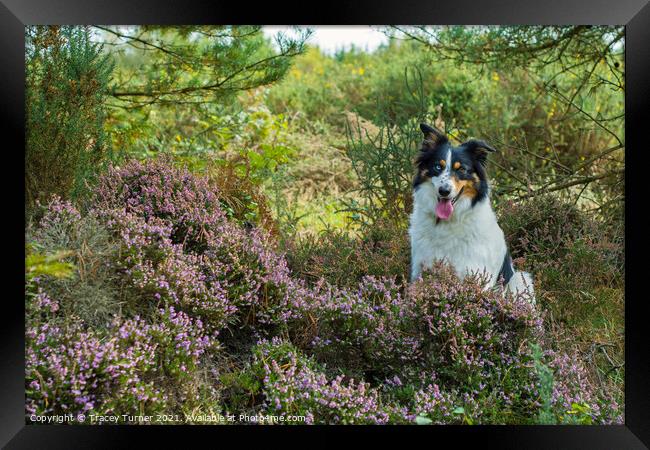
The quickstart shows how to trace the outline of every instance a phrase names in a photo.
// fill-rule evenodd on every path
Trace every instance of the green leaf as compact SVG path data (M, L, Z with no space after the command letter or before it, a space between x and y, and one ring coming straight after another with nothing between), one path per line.
M427 425L432 424L432 420L424 416L417 416L415 420L416 424L421 425Z
M37 276L46 275L58 278L68 278L73 275L75 268L74 264L60 260L73 255L72 251L59 251L52 254L44 255L37 253L27 254L25 261L25 269L27 278L31 279Z

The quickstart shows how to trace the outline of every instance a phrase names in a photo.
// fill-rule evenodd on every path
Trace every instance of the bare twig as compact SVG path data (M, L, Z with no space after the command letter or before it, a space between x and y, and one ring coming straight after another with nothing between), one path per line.
M582 178L575 180L570 181L556 185L550 188L542 188L540 189L521 196L515 200L518 201L530 198L544 194L562 190L574 186L584 184L588 184L594 181L614 176L620 174L624 173L624 169L620 169L614 171L608 172L598 175L587 177Z

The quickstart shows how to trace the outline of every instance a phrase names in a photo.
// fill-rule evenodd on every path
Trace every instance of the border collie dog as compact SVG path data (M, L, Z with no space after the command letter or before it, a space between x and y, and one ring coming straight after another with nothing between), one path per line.
M411 281L420 277L422 270L431 267L435 260L443 260L451 264L460 278L473 273L483 273L489 276L488 288L499 282L503 282L504 287L513 293L527 291L534 302L532 277L527 272L515 272L505 240L489 201L489 187L485 169L487 153L497 151L482 140L470 140L456 147L452 146L444 133L426 124L420 124L425 139L416 159L416 173L414 179L414 206L410 221L411 255Z

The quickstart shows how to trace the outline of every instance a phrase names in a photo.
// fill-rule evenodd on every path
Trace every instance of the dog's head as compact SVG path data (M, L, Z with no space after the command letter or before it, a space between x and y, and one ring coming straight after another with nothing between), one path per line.
M436 217L441 220L449 220L454 212L458 214L473 207L488 196L488 181L485 169L487 154L496 150L483 141L473 139L453 147L444 133L426 124L421 124L420 128L424 135L423 143L415 162L416 166L416 172L414 180L414 189L417 190L422 186L429 183L427 191L433 196L433 202Z

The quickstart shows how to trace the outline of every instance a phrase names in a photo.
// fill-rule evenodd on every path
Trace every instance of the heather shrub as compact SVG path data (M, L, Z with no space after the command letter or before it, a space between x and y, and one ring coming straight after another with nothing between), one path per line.
M194 384L200 357L206 352L215 348L214 337L207 333L202 323L171 307L163 308L145 317L135 315L121 304L117 288L125 286L116 275L110 279L103 279L105 273L116 273L112 267L114 251L102 254L98 270L92 271L91 258L83 258L78 252L92 253L98 243L90 238L91 247L85 247L86 238L107 232L101 227L85 236L79 232L86 231L90 215L82 218L72 206L55 198L40 223L31 236L35 245L52 246L66 242L75 265L69 264L76 270L63 276L51 271L30 278L26 285L26 413L31 414L95 413L100 414L149 414L166 411L178 402L179 394L187 395L187 387ZM118 283L107 291L101 283ZM93 294L88 298L80 297L86 292Z
M97 413L154 411L165 406L161 391L155 388L149 376L155 369L155 348L149 336L142 334L143 323L136 319L119 325L120 331L106 340L91 331L87 332L73 326L64 329L45 323L38 327L29 327L26 332L26 413L31 414L56 414L97 412Z
M541 322L537 313L525 297L503 298L502 293L483 289L484 281L479 278L460 283L450 268L440 265L434 269L434 273L406 290L392 280L365 277L356 290L340 290L327 300L312 306L311 313L317 320L317 331L308 349L319 360L349 375L376 383L397 379L399 384L427 390L428 380L435 379L454 397L477 403L473 420L479 420L479 409L484 422L503 420L521 421L538 407L535 399L536 379L529 367L532 356L526 342L537 340L541 332ZM437 411L433 416L441 420Z
M31 246L44 254L65 255L67 279L54 277L54 272L26 277L28 412L94 412L191 411L196 408L224 411L303 416L312 423L535 423L541 417L548 423L599 423L620 420L619 406L589 381L584 367L573 357L552 349L542 326L542 316L526 296L503 295L499 288L487 289L481 275L459 280L450 267L440 263L415 284L404 283L406 265L390 263L390 258L407 255L403 237L387 225L364 229L365 237L345 239L339 235L321 244L327 250L322 260L314 249L290 253L294 272L263 229L244 229L224 213L220 199L207 180L163 161L130 162L100 178L97 193L87 212L81 213L71 204L54 197L37 223L26 232ZM106 294L84 303L77 298L87 286L102 290ZM300 269L298 257L313 266ZM103 313L91 313L94 303ZM368 252L352 252L357 245Z
M368 276L359 283L356 288L344 289L332 289L329 294L321 296L317 302L312 302L308 304L309 317L314 317L316 324L313 336L307 347L319 360L351 376L376 381L401 371L406 363L417 361L420 356L418 336L409 335L409 326L413 317L409 315L409 303L402 291L402 286L396 284L393 280L385 278L380 279Z
M334 374L338 367L329 369L316 358L308 356L286 340L279 338L260 341L253 351L252 360L239 371L221 376L225 391L225 410L240 411L253 415L305 416L305 423L327 424L332 423L508 424L519 423L539 423L544 412L544 423L590 424L595 423L621 423L622 419L618 405L608 397L596 395L593 387L583 381L584 369L574 360L568 364L571 358L564 356L559 359L550 351L541 357L547 364L541 363L539 354L532 354L538 347L532 344L500 367L506 369L497 376L489 376L478 380L476 387L465 387L466 379L457 383L430 370L409 371L409 367L400 369L400 373L375 384L344 374ZM500 371L498 366L488 365L486 371ZM538 363L546 370L546 376L542 378Z
M118 210L141 217L144 221L159 220L164 224L171 227L170 238L173 244L182 244L185 251L198 253L204 250L211 227L224 223L226 218L219 201L217 194L204 177L193 176L188 170L173 165L169 159L161 159L144 162L130 161L122 167L111 167L106 175L101 176L94 201L95 208L105 211Z
M570 354L576 353L586 355L590 359L585 376L594 389L609 392L621 402L623 397L622 385L624 353L624 317L623 312L624 290L624 245L621 231L622 221L599 221L573 204L551 195L544 195L517 204L506 202L500 208L500 221L516 263L532 272L538 291L539 304L548 314L546 323L548 347Z
M506 379L502 379L503 372L510 371L512 377L516 378L516 371L527 364L529 356L526 342L538 339L542 331L541 320L538 313L525 295L504 297L499 289L485 290L485 279L479 276L460 281L449 266L434 267L435 277L415 283L412 287L411 293L416 309L413 314L425 324L425 339L423 353L430 356L439 378L452 380L466 388L478 388L481 381L486 382L492 377L500 378L504 388L508 387ZM515 380L512 387L521 388Z
M122 275L126 291L125 299L129 310L142 314L147 314L166 304L173 304L189 312L200 312L208 325L215 330L222 328L234 310L227 300L222 285L216 280L212 281L203 274L203 258L199 255L183 252L181 243L173 244L172 239L173 228L162 220L155 218L145 221L142 217L119 210L101 212L110 229L120 237L118 256L114 261L115 267Z
M258 380L255 393L261 393L263 400L259 407L259 412L285 417L289 415L304 416L306 424L379 424L388 423L391 409L381 405L378 391L362 381L356 382L352 379L345 380L343 376L329 378L320 369L314 360L305 356L291 344L275 337L272 341L261 341L253 350L253 362L245 369L245 376Z
M284 259L276 254L266 232L259 229L247 230L228 220L217 192L205 177L192 175L186 169L170 166L169 162L162 160L143 163L131 161L122 168L112 168L106 176L101 178L95 205L97 213L112 231L121 237L121 249L117 264L135 290L129 297L135 308L168 303L177 304L190 314L203 318L208 326L217 330L236 320L254 323L257 319L257 305L266 305L284 297L292 282Z
M595 285L603 284L611 286L622 282L620 275L624 265L623 243L603 224L597 222L575 206L550 195L533 198L526 202L518 203L508 202L503 205L500 211L500 222L513 256L536 275L536 281L548 291L558 290L570 285L574 290L585 289Z
M577 404L586 419L598 423L621 420L618 406L609 392L599 392L598 387L589 382L586 369L577 357L562 352L546 351L542 362L536 346L548 343L541 315L525 296L502 296L499 292L481 290L481 279L452 282L455 276L452 271L438 268L433 283L424 280L413 286L415 298L423 298L418 314L426 321L432 338L425 354L436 355L432 366L441 386L452 387L451 393L458 392L467 403L463 405L465 418L484 423L530 423L540 409L553 412L555 422L563 423ZM552 394L550 399L544 397L544 389L548 387L548 372L540 369L540 365L545 365L552 373Z
M150 414L164 411L178 399L177 393L186 391L186 385L194 378L202 355L216 348L214 338L206 333L200 320L195 320L171 307L159 310L156 317L147 319L136 316L128 319L117 316L107 328L88 328L78 317L70 316L66 317L58 302L39 287L35 295L27 295L26 364L26 413L33 414L95 413L100 414Z
M623 424L623 410L616 400L616 392L603 392L600 386L591 381L587 368L580 361L579 355L575 352L565 352L546 350L547 366L552 370L554 375L552 387L551 402L557 412L558 423L569 424Z
M390 279L365 277L355 290L318 286L320 294L302 305L303 321L295 320L290 327L312 328L312 340L299 342L304 350L326 366L325 373L338 373L384 387L386 399L397 407L408 408L412 415L439 423L532 423L543 403L540 397L542 378L536 369L535 347L545 339L541 316L525 295L504 297L499 290L484 290L485 281L479 276L460 281L449 267L440 264L427 276L407 289ZM547 353L545 362L556 377L555 391L549 404L556 422L566 416L566 405L588 405L589 416L595 421L606 420L616 408L612 407L607 414L601 414L599 404L612 401L605 395L596 395L596 388L572 371L563 370L549 359L553 353ZM439 391L433 399L423 397ZM300 305L293 304L294 310L301 310Z
M358 236L334 229L325 230L318 235L307 235L299 237L288 245L286 258L290 267L297 276L314 283L322 278L335 285L349 287L358 284L365 276L394 277L400 282L407 281L410 261L410 246L406 228L395 226L386 221L379 221L373 225L362 228Z
M411 387L413 402L413 408L416 415L416 423L421 424L451 424L472 423L470 416L465 414L465 407L453 406L462 402L455 396L451 394L442 392L437 383L426 383L426 386L416 391ZM401 380L395 378L393 385L401 386ZM464 403L467 404L470 398L466 396Z
M211 329L218 330L238 319L257 321L258 305L272 306L276 299L283 301L296 283L290 278L285 259L275 252L266 232L258 229L247 230L229 221L221 208L220 200L206 178L192 175L187 170L170 165L168 161L150 161L146 163L131 161L122 168L110 168L107 174L101 177L95 197L87 214L82 215L69 203L53 199L39 223L28 232L28 238L44 249L71 249L75 251L76 261L83 261L82 249L90 249L102 262L89 278L102 278L119 286L120 297L110 296L114 289L101 290L115 307L121 305L131 312L145 315L167 304L174 304L191 314L202 318ZM77 296L80 290L73 290L72 295ZM71 290L68 282L64 289Z
M134 162L121 172L114 168L101 180L96 199L84 215L68 202L53 198L38 222L29 227L27 237L33 247L48 252L65 249L77 268L70 280L41 275L25 285L29 327L35 330L27 334L30 362L27 367L27 379L44 378L59 397L55 407L81 412L84 408L94 411L152 411L165 405L184 407L199 402L197 391L212 391L199 376L199 358L212 347L217 331L224 327L240 307L247 308L272 291L269 282L274 275L282 282L282 263L267 246L258 230L248 232L227 221L205 180L164 164L143 165ZM121 324L138 321L136 328L143 333L135 344L118 335ZM46 397L54 395L46 390L44 394L34 391L31 405L54 404ZM147 394L152 403L148 406L127 396L126 391ZM57 331L45 340L38 331L43 323ZM113 353L99 353L102 342L109 342ZM114 373L113 369L122 360L129 370ZM104 296L82 297L88 289ZM86 370L89 361L98 360L100 365ZM90 386L85 397L78 384ZM147 358L136 356L141 348L145 348ZM150 382L154 378L158 390L152 391ZM78 409L72 403L81 404L81 400L89 400ZM79 354L70 353L82 344ZM128 196L131 188L140 193Z

